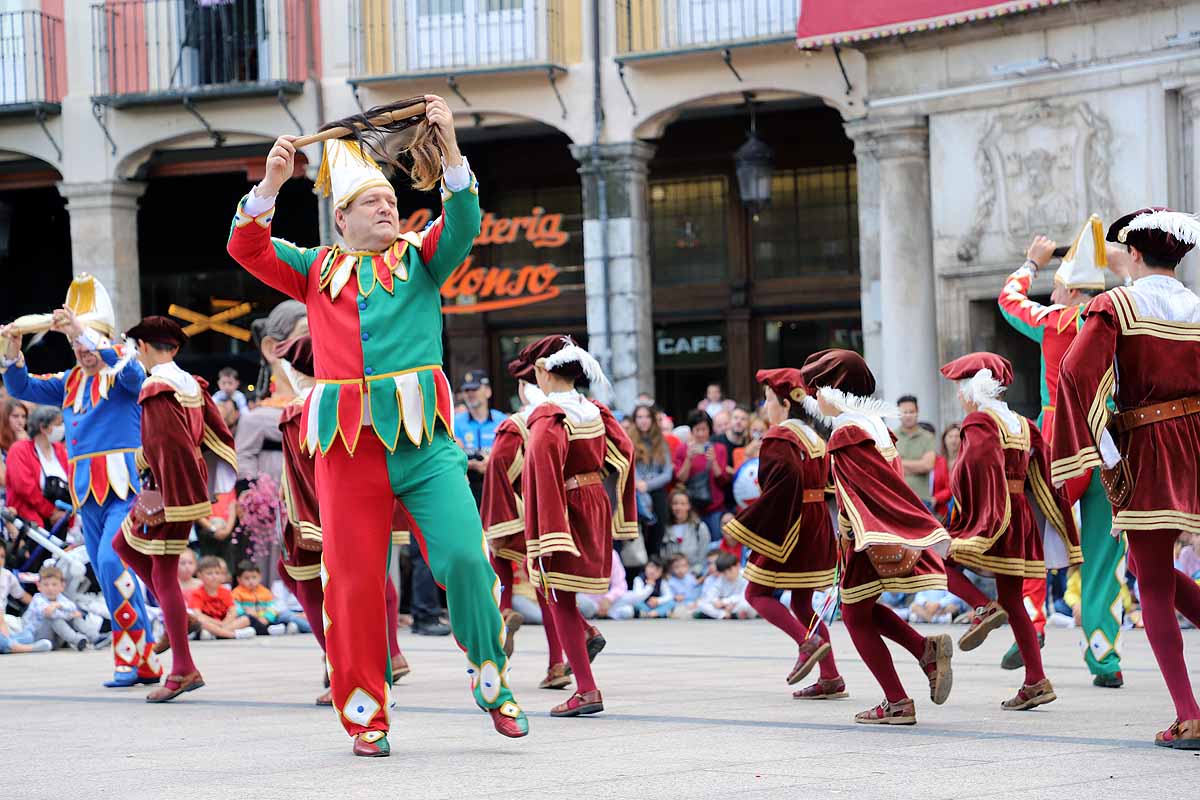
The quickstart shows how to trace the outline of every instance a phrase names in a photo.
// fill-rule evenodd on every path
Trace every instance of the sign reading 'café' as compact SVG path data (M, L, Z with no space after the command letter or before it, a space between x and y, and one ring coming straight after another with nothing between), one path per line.
M561 291L553 282L559 273L559 268L548 262L522 265L517 267L496 267L477 264L472 253L454 270L441 289L443 314L476 313L517 307L546 301L557 297ZM562 230L563 214L548 214L541 206L532 208L530 216L498 217L489 211L482 216L480 235L473 241L476 247L492 245L501 246L522 240L539 249L559 249L567 243L570 235ZM400 220L402 231L420 231L433 218L430 209L419 209L410 218Z

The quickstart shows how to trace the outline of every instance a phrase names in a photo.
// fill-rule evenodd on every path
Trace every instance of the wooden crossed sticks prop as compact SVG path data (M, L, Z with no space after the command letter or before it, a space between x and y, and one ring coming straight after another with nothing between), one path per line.
M221 333L244 342L250 341L251 337L250 331L234 325L225 324L230 320L246 316L253 308L251 302L243 302L211 316L205 315L174 304L170 305L168 312L171 315L192 323L182 330L190 337L208 330ZM225 304L220 301L214 301L214 306Z

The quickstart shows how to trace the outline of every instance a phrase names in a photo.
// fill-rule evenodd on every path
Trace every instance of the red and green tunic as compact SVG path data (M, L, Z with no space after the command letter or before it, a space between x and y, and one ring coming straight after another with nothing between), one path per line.
M301 426L302 443L311 452L327 452L339 436L351 454L367 424L389 452L395 451L403 435L416 448L432 440L439 423L452 436L452 390L443 370L441 286L469 252L481 226L478 186L473 175L467 189L451 193L442 182L443 214L419 233L404 233L386 251L375 253L346 250L338 245L303 248L270 236L274 208L252 218L244 210L247 197L238 206L227 248L234 259L263 282L306 305L313 338L316 385L306 405Z

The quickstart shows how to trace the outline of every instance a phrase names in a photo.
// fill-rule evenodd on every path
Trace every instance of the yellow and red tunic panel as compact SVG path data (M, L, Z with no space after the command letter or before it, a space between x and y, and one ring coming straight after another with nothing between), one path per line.
M1059 410L1053 445L1052 479L1057 485L1102 464L1099 448L1110 418L1109 400L1113 400L1119 412L1200 394L1200 323L1165 320L1142 312L1134 290L1122 287L1096 297L1088 307L1084 328L1064 361L1059 390ZM1200 473L1200 415L1191 414L1138 427L1118 436L1115 443L1128 462L1132 477L1132 493L1127 508L1114 509L1113 530L1200 531L1200 494L1197 490L1197 477Z
M783 589L823 589L833 585L838 557L837 541L824 495L830 479L826 445L814 431L795 420L788 420L769 430L763 438L759 459L760 497L724 526L724 532L753 551L745 570L746 579L762 586Z
M524 413L518 413L504 419L497 428L483 482L481 514L485 535L493 552L499 557L523 563L526 555L524 516L524 504L521 491L521 476L523 471L528 430Z
M1021 428L1015 432L1002 417L992 411L977 411L968 415L962 424L962 447L950 479L956 508L948 530L953 538L949 555L956 562L984 575L1005 575L1026 578L1043 578L1046 571L1043 531L1034 512L1035 505L1059 535L1069 559L1058 568L1083 562L1072 510L1064 495L1050 485L1044 444L1036 427L1023 417L1014 416ZM1019 483L1021 491L1013 491Z
M608 590L614 539L632 539L638 536L634 483L630 474L633 461L633 444L607 408L597 403L600 416L585 422L573 421L561 407L549 401L541 403L528 417L529 434L522 477L525 506L525 532L527 557L531 579L564 591L602 594ZM609 470L616 478L616 504L610 502L604 483L592 483L567 491L566 484L571 477Z
M843 533L853 537L853 550L848 554L841 594L844 603L872 600L884 591L907 593L947 587L941 554L948 548L950 537L904 480L902 463L893 441L881 449L867 430L855 423L838 426L829 442L832 469L840 510L839 523ZM923 551L911 575L883 579L875 570L865 550L871 544L898 544Z

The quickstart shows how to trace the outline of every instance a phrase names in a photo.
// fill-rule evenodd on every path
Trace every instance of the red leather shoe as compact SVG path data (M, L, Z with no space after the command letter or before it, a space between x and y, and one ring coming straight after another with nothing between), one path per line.
M205 685L203 678L197 670L183 676L173 674L168 676L163 686L150 692L145 699L147 703L165 703L184 693L193 691Z
M807 687L793 692L793 699L810 700L820 700L845 698L849 696L844 679L840 676L829 680L821 679Z
M786 680L788 685L793 685L806 677L819 662L828 655L831 649L830 644L817 635L813 635L808 638L800 645L798 657Z
M390 757L390 747L385 731L367 731L357 735L354 740L353 750L354 756L367 757Z
M552 717L573 717L598 713L604 710L602 697L599 689L584 693L575 693L563 703L556 706L550 711Z
M501 707L487 710L491 717L496 731L507 738L521 738L528 735L529 730L528 719L520 708L513 702L504 702Z
M586 647L589 659L589 663L593 662L606 645L606 639L595 626L588 626L587 631Z

